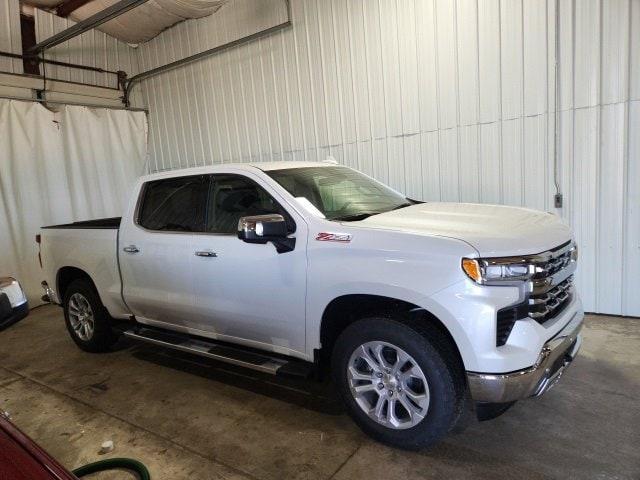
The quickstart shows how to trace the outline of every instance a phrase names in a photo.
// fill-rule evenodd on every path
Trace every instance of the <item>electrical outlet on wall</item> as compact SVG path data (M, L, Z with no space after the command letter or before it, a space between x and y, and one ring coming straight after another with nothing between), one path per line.
M563 204L563 195L560 193L558 193L554 195L554 207L557 208L562 208Z

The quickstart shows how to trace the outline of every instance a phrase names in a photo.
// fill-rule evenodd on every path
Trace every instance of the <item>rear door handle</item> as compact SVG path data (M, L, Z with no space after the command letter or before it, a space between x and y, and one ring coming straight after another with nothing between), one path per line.
M127 253L139 253L139 251L140 251L138 247L134 245L130 245L123 248L123 251Z
M215 252L207 251L196 251L195 254L196 256L203 257L217 257L217 255Z

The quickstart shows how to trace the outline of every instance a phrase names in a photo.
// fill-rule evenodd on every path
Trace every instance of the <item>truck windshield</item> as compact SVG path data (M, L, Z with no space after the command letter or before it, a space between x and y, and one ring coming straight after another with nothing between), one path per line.
M334 167L309 167L285 169L265 172L292 195L303 202L306 200L329 220L352 221L361 220L370 216L411 205L411 201L387 187L354 170L339 166Z

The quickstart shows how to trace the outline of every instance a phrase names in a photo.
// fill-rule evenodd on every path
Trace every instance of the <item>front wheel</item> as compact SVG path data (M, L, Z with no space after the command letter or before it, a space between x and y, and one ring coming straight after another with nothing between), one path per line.
M111 317L102 303L92 284L88 281L83 279L77 279L70 284L65 293L63 305L66 325L70 335L76 344L83 350L96 353L108 351L113 344L117 341L118 337L113 331L111 324Z
M455 425L462 411L464 394L464 384L461 380L458 362L449 348L443 347L446 340L437 329L416 329L396 320L379 317L361 319L349 326L339 337L333 352L332 367L335 382L350 414L363 431L378 441L401 448L416 450L432 445L442 439Z

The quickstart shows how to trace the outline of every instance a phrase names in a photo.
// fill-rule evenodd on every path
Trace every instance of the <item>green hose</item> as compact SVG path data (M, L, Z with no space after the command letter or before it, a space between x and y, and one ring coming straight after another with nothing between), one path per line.
M144 464L136 460L125 458L111 458L88 464L73 470L73 474L78 477L83 477L95 473L110 470L117 470L115 469L127 470L137 474L140 480L150 480L150 475L148 470Z

